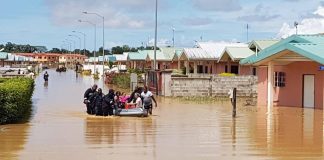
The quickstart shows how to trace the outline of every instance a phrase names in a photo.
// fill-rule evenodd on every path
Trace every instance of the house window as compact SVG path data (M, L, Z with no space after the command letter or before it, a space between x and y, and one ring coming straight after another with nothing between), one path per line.
M208 66L205 66L205 74L209 73L208 72Z
M274 83L275 87L285 87L285 83L286 75L284 72L275 72L274 75Z
M228 73L228 67L229 66L225 65L225 73Z
M231 73L236 74L240 73L239 72L239 67L237 66L232 65L231 68Z
M203 66L201 65L197 65L197 72L198 74L202 74L203 72Z

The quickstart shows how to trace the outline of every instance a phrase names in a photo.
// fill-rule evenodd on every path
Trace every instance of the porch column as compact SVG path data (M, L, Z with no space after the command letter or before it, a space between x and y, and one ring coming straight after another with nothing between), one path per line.
M137 64L136 60L135 62L134 60L134 70L136 68Z
M182 61L178 60L178 70L182 69L181 68L181 62Z
M194 60L194 74L197 74L197 65L198 65L196 60L195 62Z
M273 105L273 72L274 70L273 63L271 60L268 64L268 76L267 80L268 79L267 96L268 96L267 99L268 108L272 107Z
M227 67L228 65L227 70L228 68L227 73L231 73L231 63L229 59L227 62Z
M189 61L185 61L186 73L188 76L189 72Z

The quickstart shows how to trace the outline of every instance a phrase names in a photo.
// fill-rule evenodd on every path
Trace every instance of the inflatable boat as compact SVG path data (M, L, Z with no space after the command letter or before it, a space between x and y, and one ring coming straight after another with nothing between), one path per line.
M130 109L120 109L118 110L118 114L116 115L121 116L127 116L142 117L147 117L148 115L148 114L147 110L145 110L141 108L134 108Z

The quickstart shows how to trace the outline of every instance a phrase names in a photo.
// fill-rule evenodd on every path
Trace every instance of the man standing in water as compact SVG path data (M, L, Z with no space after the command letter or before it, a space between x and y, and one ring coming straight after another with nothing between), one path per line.
M94 96L96 92L97 88L97 85L96 84L91 87L92 88L87 89L85 93L84 94L84 104L86 104L87 109L87 113L91 115L94 114L95 114L94 109L91 104L93 104Z
M49 75L47 71L46 71L44 75L44 78L45 82L48 82L48 79Z
M153 109L152 104L152 100L154 101L155 105L155 107L157 107L157 103L152 93L153 92L148 91L147 85L146 87L145 85L144 90L141 94L142 99L143 97L143 102L144 108L148 111L150 115L152 115L152 111Z

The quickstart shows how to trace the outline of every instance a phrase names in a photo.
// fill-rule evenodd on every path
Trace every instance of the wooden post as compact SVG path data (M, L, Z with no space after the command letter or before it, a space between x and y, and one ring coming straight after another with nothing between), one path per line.
M233 98L231 99L232 103L233 109L232 117L235 118L236 116L236 94L237 90L235 87L233 90Z

